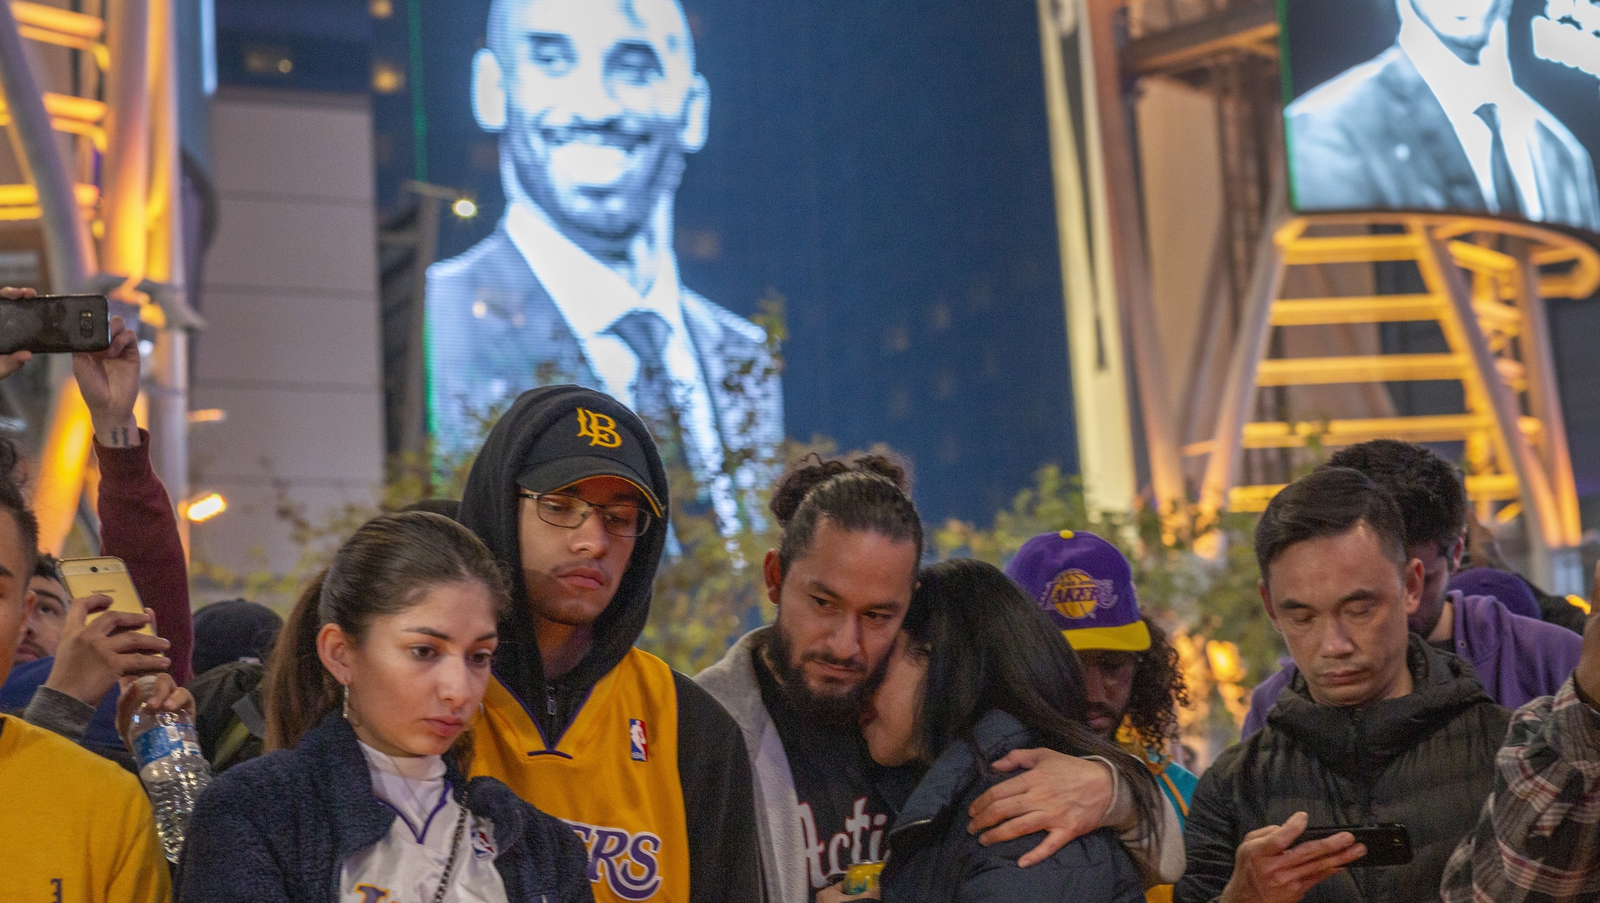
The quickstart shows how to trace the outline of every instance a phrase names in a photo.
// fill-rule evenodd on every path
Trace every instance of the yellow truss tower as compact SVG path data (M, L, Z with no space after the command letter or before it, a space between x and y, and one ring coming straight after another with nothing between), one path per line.
M147 386L159 389L138 412L157 437L151 448L158 472L177 499L186 494L186 328L190 320L183 282L173 0L85 0L79 12L29 0L0 0L0 123L11 153L0 152L0 247L41 248L49 265L48 288L56 292L97 291L138 306L140 319L156 330L155 352L147 368ZM33 505L40 521L40 547L59 554L81 510L93 507L94 474L90 469L91 429L65 355L48 361L50 394L38 457ZM169 323L168 309L177 311L179 323Z
M1283 484L1240 485L1240 460L1245 450L1349 445L1381 437L1420 442L1462 442L1468 494L1481 521L1505 523L1521 515L1542 578L1564 585L1582 577L1562 572L1576 568L1575 548L1582 538L1577 499L1556 382L1545 302L1553 298L1587 298L1600 286L1600 253L1585 243L1555 230L1485 218L1411 215L1289 217L1272 235L1273 251L1258 273L1229 367L1201 491L1201 516L1214 515L1224 505L1236 511L1261 511ZM1259 391L1311 386L1440 381L1460 383L1463 409L1454 412L1311 421L1257 419ZM1294 327L1403 323L1436 322L1447 344L1444 352L1291 357L1270 353L1274 331ZM1424 286L1419 293L1301 298L1282 297L1286 271L1289 267L1413 262Z

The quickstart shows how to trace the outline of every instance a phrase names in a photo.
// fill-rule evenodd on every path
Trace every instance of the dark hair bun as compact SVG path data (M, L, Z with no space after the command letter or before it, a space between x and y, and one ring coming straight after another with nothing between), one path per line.
M911 479L909 464L902 458L891 453L870 453L855 457L852 462L852 469L881 476L889 480L903 493L910 495Z
M788 524L811 491L836 476L854 472L871 474L889 480L903 493L909 494L910 486L909 468L903 460L891 454L861 454L844 457L822 458L818 453L811 453L791 463L776 485L768 505L780 527Z

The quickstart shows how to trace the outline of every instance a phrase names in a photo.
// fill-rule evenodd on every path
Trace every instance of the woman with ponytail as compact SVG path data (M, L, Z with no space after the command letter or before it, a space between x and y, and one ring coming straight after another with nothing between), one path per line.
M360 528L341 548L331 566L304 590L277 641L266 676L267 755L221 773L196 804L178 873L176 899L185 903L249 899L254 903L440 901L499 903L592 901L584 848L567 825L538 811L491 778L464 779L471 723L479 711L497 641L496 625L508 602L503 578L487 548L469 531L439 514L411 512L381 516Z

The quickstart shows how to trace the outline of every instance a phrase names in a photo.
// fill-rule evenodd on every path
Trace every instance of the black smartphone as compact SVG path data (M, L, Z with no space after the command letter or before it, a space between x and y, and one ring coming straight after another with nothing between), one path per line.
M105 351L110 345L108 302L104 295L80 294L76 295L43 295L28 299L0 299L0 354L28 351L38 354Z
M1348 864L1347 868L1382 867L1408 864L1412 861L1413 853L1409 833L1404 825L1391 823L1358 826L1310 826L1300 835L1295 844L1326 838L1344 832L1352 833L1356 842L1367 846L1367 855Z

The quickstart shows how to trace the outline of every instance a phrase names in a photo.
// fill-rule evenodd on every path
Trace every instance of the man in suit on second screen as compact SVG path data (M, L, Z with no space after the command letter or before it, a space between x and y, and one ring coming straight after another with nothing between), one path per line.
M499 136L500 170L508 208L493 233L461 255L428 268L426 290L430 431L444 451L477 446L473 418L537 385L572 382L606 391L638 412L655 432L669 465L675 460L695 476L699 507L714 513L723 533L749 518L749 494L783 434L781 382L763 329L681 286L673 245L674 199L688 155L698 151L706 140L710 92L696 68L689 25L677 0L493 0L484 47L473 59L473 109L480 127Z
M1483 211L1600 231L1600 191L1592 158L1567 127L1514 83L1508 50L1508 20L1513 0L1395 0L1402 22L1395 47L1304 94L1286 109L1291 164L1297 207L1305 211L1378 209Z

